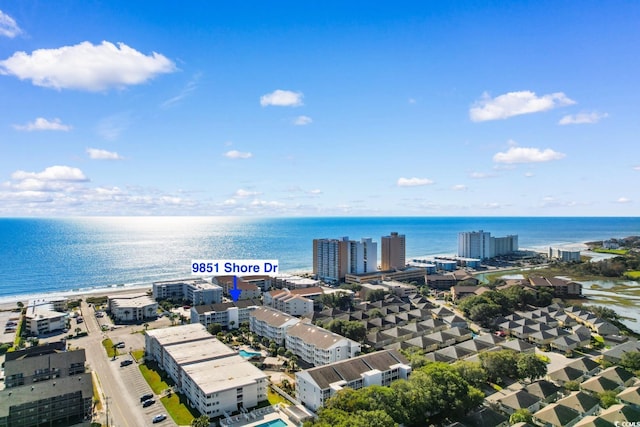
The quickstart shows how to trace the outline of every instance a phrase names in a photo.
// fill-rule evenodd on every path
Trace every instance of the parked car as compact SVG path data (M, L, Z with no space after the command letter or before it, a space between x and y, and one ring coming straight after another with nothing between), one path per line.
M149 393L145 394L143 394L140 398L140 402L144 402L145 401L153 398L153 394Z
M155 404L155 400L153 399L147 399L149 400L145 400L142 404L143 407L147 407L152 405Z
M133 362L131 359L127 359L122 361L121 360L120 366L123 367L128 366L134 363Z
M154 416L152 420L153 423L158 423L165 420L168 417L164 414L159 414L155 416Z
M125 348L125 343L123 342L119 342L114 346L117 348Z

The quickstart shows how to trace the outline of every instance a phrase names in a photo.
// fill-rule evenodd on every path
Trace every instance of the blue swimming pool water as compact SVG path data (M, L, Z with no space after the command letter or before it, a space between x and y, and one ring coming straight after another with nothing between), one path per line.
M256 356L261 356L261 353L251 352L246 351L243 349L242 348L239 352L240 355L245 358L250 358Z
M279 419L272 420L268 422L260 424L254 427L287 427L287 424L283 420L278 418Z

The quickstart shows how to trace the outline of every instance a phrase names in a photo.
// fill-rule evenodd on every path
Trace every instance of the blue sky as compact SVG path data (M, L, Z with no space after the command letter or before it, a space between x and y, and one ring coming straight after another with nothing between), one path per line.
M637 216L640 199L640 119L640 3L633 1L601 2L514 1L336 2L304 2L0 1L0 216L153 215L309 216L342 215L481 216Z

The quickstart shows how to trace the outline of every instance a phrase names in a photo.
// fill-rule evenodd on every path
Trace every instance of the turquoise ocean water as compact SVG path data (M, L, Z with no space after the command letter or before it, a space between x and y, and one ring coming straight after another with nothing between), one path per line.
M313 238L336 238L347 236L355 240L369 236L380 244L380 237L394 231L405 234L408 257L457 252L457 232L483 229L498 237L517 233L521 248L541 247L640 234L640 218L610 218L470 217L262 218L176 217L92 217L88 218L52 219L10 218L0 219L0 301L48 293L87 291L114 286L132 286L148 284L153 281L190 276L190 260L198 259L278 259L282 271L298 272L312 269L312 243Z

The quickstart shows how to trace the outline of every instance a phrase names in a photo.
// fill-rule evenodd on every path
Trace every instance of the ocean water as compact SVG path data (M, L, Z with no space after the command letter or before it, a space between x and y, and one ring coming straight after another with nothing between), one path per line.
M619 218L461 217L367 217L285 218L167 217L92 217L88 218L49 219L11 218L0 219L0 301L43 294L98 290L108 287L130 287L149 284L154 281L190 276L191 259L279 259L280 271L299 272L312 270L312 239L317 238L338 238L347 236L355 240L369 236L380 244L380 237L394 231L406 235L407 257L457 252L457 232L483 229L498 237L517 233L521 248L543 247L640 234L640 218Z

